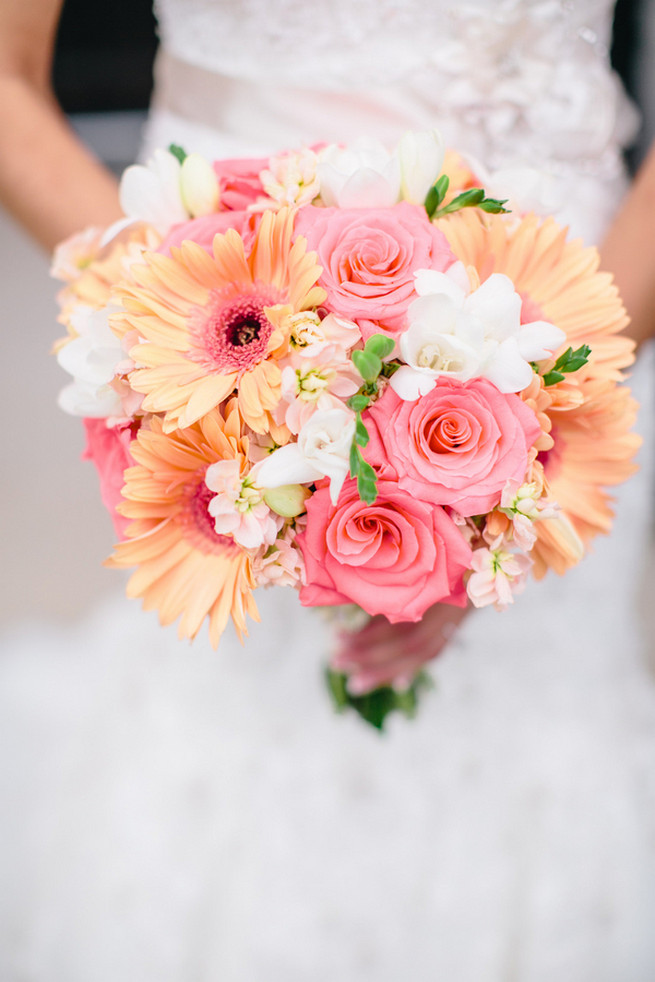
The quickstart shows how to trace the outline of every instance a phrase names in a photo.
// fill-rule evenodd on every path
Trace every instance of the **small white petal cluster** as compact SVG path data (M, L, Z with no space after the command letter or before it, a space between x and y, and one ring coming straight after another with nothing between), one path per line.
M361 331L356 323L333 313L328 314L321 320L317 314L311 311L304 311L289 316L285 324L290 334L290 342L294 355L302 359L313 359L323 356L328 352L330 357L338 357L341 353L350 351L361 339ZM297 366L301 363L296 361Z
M316 412L342 408L344 400L356 393L361 383L361 379L351 360L342 351L339 357L333 356L329 350L325 350L321 355L312 359L305 358L298 369L289 363L282 369L281 382L281 401L278 414L294 434L298 434Z
M442 167L444 155L444 143L438 130L409 132L404 135L395 149L391 152L376 140L360 140L347 148L331 145L320 152L318 170L321 199L325 205L343 208L389 207L402 200L422 205L427 193L438 177Z
M415 275L417 298L408 309L408 329L400 337L399 346L404 365L390 379L393 388L403 400L415 400L433 389L440 375L464 381L476 377L488 378L503 393L519 392L530 384L533 374L531 363L550 357L566 339L565 332L544 320L521 325L522 301L511 280L503 274L493 274L478 288L471 291L463 264L458 261L445 274L432 270L420 270Z
M259 553L253 560L253 573L256 585L265 587L276 586L289 586L298 588L306 582L305 566L301 550L294 544L298 528L287 527L283 534L279 536L274 545Z
M474 550L471 566L472 572L467 583L467 593L474 607L481 607L493 604L501 610L514 602L514 596L524 589L532 561L526 555L509 551L500 537L490 548L482 547Z
M536 532L534 528L534 522L548 518L555 518L559 514L557 506L543 497L543 488L533 481L526 482L520 486L512 485L509 481L502 493L499 510L512 521L512 538L519 548L527 552L532 549L536 540Z
M299 207L311 203L320 193L320 183L318 175L318 155L308 147L299 151L270 158L268 168L262 171L259 176L263 187L267 195L281 206L287 205ZM272 202L268 201L265 206L270 207Z
M100 418L123 415L122 402L118 391L111 385L125 359L125 353L118 338L111 330L108 320L113 309L106 307L98 310L79 304L70 314L70 325L77 334L57 351L57 359L61 367L73 377L73 382L61 391L58 402L64 411L77 416Z
M247 549L256 549L263 545L271 546L275 541L281 524L279 517L272 512L264 501L262 491L249 477L241 478L239 460L223 460L211 465L207 470L205 480L207 487L216 494L208 503L208 513L215 519L215 529L218 534L233 536L236 542Z
M96 256L100 250L100 245L103 235L102 229L95 227L89 227L81 232L74 234L56 246L53 255L49 274L54 278L66 282L71 282L77 279L83 271Z

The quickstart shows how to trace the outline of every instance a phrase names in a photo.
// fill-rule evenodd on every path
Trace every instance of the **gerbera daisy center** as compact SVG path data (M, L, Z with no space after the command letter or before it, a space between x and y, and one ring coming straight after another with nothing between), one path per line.
M214 371L225 373L248 371L267 357L269 340L274 328L264 313L264 309L279 302L280 298L274 289L266 285L256 284L252 291L229 295L230 291L215 290L211 292L206 306L193 311L190 333L193 339L193 359L204 363L209 362Z
M241 317L237 316L231 324L227 327L226 332L227 339L230 344L237 347L247 345L256 340L259 336L263 325L261 318L256 318L252 316L245 316Z

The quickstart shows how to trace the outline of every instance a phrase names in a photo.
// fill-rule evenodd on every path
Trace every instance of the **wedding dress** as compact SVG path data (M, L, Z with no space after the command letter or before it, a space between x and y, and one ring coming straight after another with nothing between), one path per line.
M534 584L509 612L476 611L434 667L435 691L424 698L417 720L393 719L382 739L353 717L335 718L322 688L320 667L330 647L329 631L317 613L301 609L293 590L260 591L262 617L243 650L230 635L215 655L201 640L191 649L122 597L94 612L72 632L16 629L5 641L0 667L0 735L12 807L3 820L0 977L15 982L261 982L401 982L650 982L655 976L655 693L637 601L649 523L650 458L647 432L641 475L621 491L615 531L570 575ZM162 47L145 150L172 142L218 157L259 154L318 140L351 139L363 133L394 141L405 129L439 125L451 144L481 159L494 172L527 165L545 177L539 192L576 233L597 241L626 187L619 155L632 113L608 67L611 3L538 0L462 3L378 0L159 0ZM648 385L634 379L646 401L641 426L649 430Z

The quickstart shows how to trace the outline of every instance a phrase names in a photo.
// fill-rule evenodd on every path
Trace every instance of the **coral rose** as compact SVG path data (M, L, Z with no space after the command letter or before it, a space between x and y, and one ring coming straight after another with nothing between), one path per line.
M125 539L125 529L132 521L118 513L116 507L123 499L121 491L125 483L124 474L128 467L134 466L135 462L130 453L130 446L135 434L135 424L108 427L105 418L84 418L84 424L87 441L82 457L93 462L98 472L102 502L110 513L117 534L121 539Z
M535 413L517 395L501 393L489 380L478 378L464 382L440 378L431 392L413 402L401 400L390 387L365 415L373 418L382 441L373 438L365 454L369 462L385 471L390 466L396 473L399 486L421 500L453 508L462 515L469 516L487 513L498 504L507 481L522 483L528 467L528 452L542 432Z
M328 293L327 309L358 323L365 339L381 329L395 336L404 329L407 307L417 296L414 287L414 271L424 268L445 271L456 260L444 235L430 223L424 208L403 202L389 208L368 208L350 209L305 207L301 210L296 221L295 232L306 237L308 250L316 251L324 271L319 282Z
M462 606L467 602L461 578L470 565L471 551L456 526L443 509L414 499L394 482L379 481L377 501L370 506L360 500L355 481L344 484L336 506L331 505L328 486L322 485L307 502L307 528L297 539L305 560L307 583L300 591L301 603L307 607L353 602L372 615L384 614L390 622L419 621L427 608L440 601Z

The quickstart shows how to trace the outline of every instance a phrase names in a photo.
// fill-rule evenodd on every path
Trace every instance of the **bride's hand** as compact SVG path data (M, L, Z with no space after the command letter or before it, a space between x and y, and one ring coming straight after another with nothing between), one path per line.
M349 675L349 689L354 694L370 690L376 687L394 682L400 685L408 684L425 663L439 655L452 637L461 621L468 614L468 609L444 604L437 604L427 610L421 621L414 623L405 622L392 624L383 616L379 615L372 618L366 626L355 632L344 632L340 638L341 646L332 660L332 668Z

